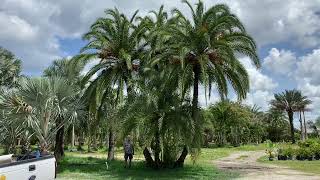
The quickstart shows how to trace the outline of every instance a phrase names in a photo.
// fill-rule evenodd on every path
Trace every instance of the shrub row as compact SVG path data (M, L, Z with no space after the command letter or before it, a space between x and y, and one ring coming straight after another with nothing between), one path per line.
M292 159L301 160L320 160L320 141L317 139L310 139L303 142L299 142L298 145L299 146L295 148L291 145L287 147L278 149L278 160L294 160Z

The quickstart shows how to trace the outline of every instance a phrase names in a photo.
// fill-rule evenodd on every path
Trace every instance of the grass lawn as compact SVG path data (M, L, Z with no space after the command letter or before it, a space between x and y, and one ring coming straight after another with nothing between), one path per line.
M205 148L201 150L201 153L194 165L190 159L191 158L187 158L185 167L180 169L171 169L153 170L144 166L143 157L142 153L136 153L133 166L131 169L125 169L122 159L122 151L117 151L116 156L116 160L110 163L108 170L105 163L106 161L106 152L88 153L70 152L66 153L66 156L60 163L58 171L58 180L65 180L69 179L84 180L121 179L129 179L133 180L138 179L220 179L231 179L237 177L238 173L225 172L217 169L212 165L212 161L218 158L227 156L234 151L249 150L260 150L266 147L262 145L257 146L253 145L247 145L235 148L219 148L211 149Z
M320 162L319 160L307 161L290 160L284 161L277 161L279 160L269 161L267 157L268 156L265 156L258 159L258 162L266 163L271 164L288 167L289 168L297 170L304 172L311 173L320 174Z

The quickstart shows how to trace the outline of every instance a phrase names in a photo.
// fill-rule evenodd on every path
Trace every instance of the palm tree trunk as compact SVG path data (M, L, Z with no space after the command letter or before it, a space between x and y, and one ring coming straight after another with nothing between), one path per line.
M303 115L304 127L305 139L308 139L307 129L306 126L306 122L305 117L304 110L302 111Z
M301 140L304 141L304 131L302 121L302 116L301 118L302 114L300 110L299 112L299 116L300 128L301 134L300 132Z
M145 158L146 166L149 167L154 167L154 160L152 158L151 154L146 146L143 152Z
M73 124L72 126L72 132L71 145L72 149L74 149L75 143L75 129Z
M160 135L158 127L155 133L155 151L154 149L155 153L154 157L155 159L155 167L156 169L160 168L161 161L160 160L160 154L161 150L160 143Z
M108 151L108 156L107 160L109 161L114 160L114 152L115 140L115 136L113 131L110 127L109 133L109 137L108 144L109 144Z
M187 157L188 153L188 151L187 146L184 146L183 150L179 158L175 163L174 167L183 167L185 158Z
M195 121L196 121L198 117L197 118L198 112L198 101L199 87L198 87L200 79L200 71L199 66L195 65L193 68L194 76L193 92L192 107L192 116L194 120Z
M92 142L92 147L94 151L97 151L98 150L97 146L98 148L97 143L97 135L96 130L93 135Z
M56 136L55 147L54 154L58 162L64 155L64 124L57 132ZM56 126L60 126L63 121L62 117L58 117L56 120Z
M293 118L293 111L287 111L289 119L291 135L291 140L294 145L295 143L294 131Z
M194 78L193 91L192 108L192 117L195 123L197 121L198 117L198 101L199 89L200 73L200 68L198 65L194 65L193 68ZM178 159L175 164L175 167L183 167L184 162L186 157L187 157L188 153L187 146L184 146L183 150L179 158Z

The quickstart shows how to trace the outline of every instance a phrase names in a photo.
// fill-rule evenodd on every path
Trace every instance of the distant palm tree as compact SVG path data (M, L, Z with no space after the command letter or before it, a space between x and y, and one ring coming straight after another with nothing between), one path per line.
M21 61L14 56L14 54L9 51L5 49L0 46L0 86L5 86L10 87L14 86L17 82L18 77L20 76L21 68Z
M291 135L291 139L292 143L295 143L294 132L293 118L294 112L299 111L299 109L301 105L302 98L301 97L301 92L297 90L293 89L295 90L285 90L285 92L274 94L274 98L275 99L271 100L271 104L273 107L274 108L282 111L286 111L288 115L290 125Z
M305 140L307 137L307 130L305 118L305 111L308 111L307 106L311 104L312 102L313 101L309 100L307 96L303 96L301 92L299 90L299 98L297 99L298 103L298 107L297 111L299 111L300 117L300 119L301 133L302 140ZM303 119L302 118L303 115ZM302 123L303 120L303 124Z

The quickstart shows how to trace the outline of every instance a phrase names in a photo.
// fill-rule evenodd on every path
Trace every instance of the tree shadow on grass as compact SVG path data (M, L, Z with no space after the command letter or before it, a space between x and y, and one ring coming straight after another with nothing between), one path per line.
M133 180L148 179L230 179L236 175L220 171L211 166L186 165L184 168L174 169L166 169L156 170L149 168L145 167L144 162L133 162L132 168L124 168L124 161L115 160L108 163L109 168L107 168L105 159L86 157L66 157L59 163L58 172L58 177L62 177L66 175L72 178L72 174L75 174L78 180L80 180L83 175L84 180L90 177L90 179L129 179Z

